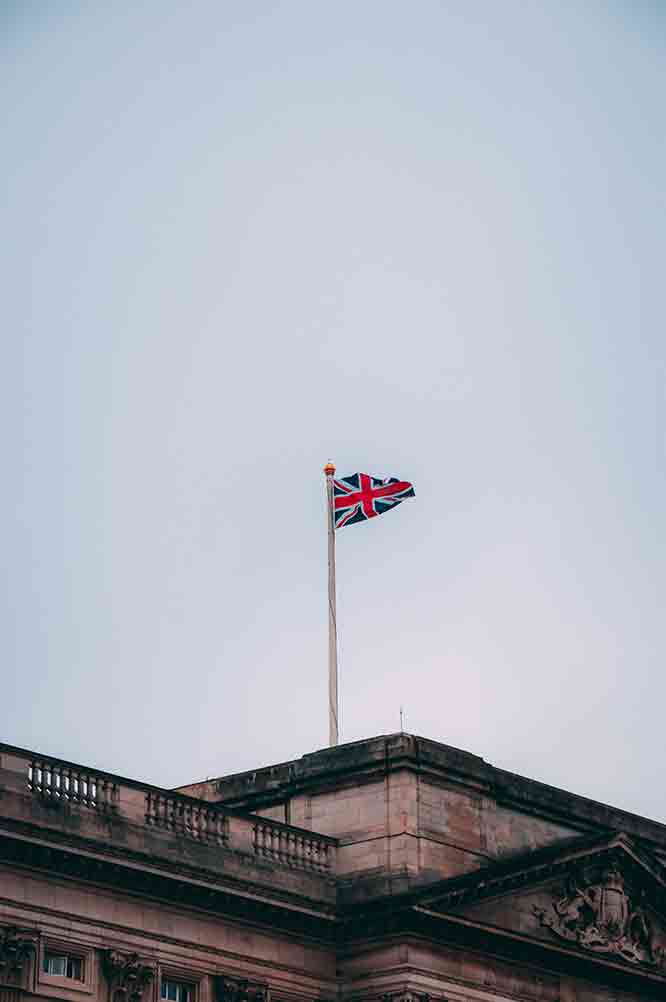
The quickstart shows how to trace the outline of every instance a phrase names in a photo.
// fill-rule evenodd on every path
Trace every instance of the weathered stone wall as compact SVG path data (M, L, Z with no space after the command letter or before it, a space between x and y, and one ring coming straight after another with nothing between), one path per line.
M400 942L367 945L350 950L341 957L339 967L349 998L376 999L382 995L400 995L407 979L414 1002L426 995L437 1002L444 999L448 1002L603 1002L664 1002L657 986L644 993L596 984L581 978L549 972L538 967L508 962L500 959L419 939L406 939Z
M338 873L342 875L383 872L421 882L459 875L513 854L535 849L590 831L602 830L608 820L619 820L639 828L652 823L494 769L478 757L410 735L400 734L315 753L296 761L182 788L200 798L251 811L339 839Z
M659 950L666 943L660 860L665 858L666 829L654 823L497 770L474 756L408 735L394 735L321 752L265 770L194 785L181 792L163 790L0 746L0 955L0 1002L115 1002L102 961L108 949L138 956L155 974L142 999L126 996L121 1002L158 1002L161 976L172 976L195 987L191 1002L214 1002L214 978L224 974L270 991L271 998L233 993L218 1002L381 1002L419 1002L424 994L439 1002L665 1002L666 972ZM620 956L605 957L554 935L542 915L557 899L569 871L561 853L571 851L575 868L586 851L591 861L599 841L628 871L626 900L645 909L653 928L652 946L632 964ZM2 935L13 925L35 937L37 951L18 986L3 984ZM40 953L47 944L67 946L86 959L85 982L63 985L41 972ZM589 888L601 886L590 869ZM617 840L608 830L628 831Z
M38 933L38 952L43 943L66 943L70 949L81 953L92 968L90 983L82 987L71 981L59 988L41 978L33 957L26 984L34 995L45 998L107 1000L109 989L102 972L101 959L103 950L112 949L128 954L137 952L145 963L155 967L155 980L141 1002L157 1002L160 974L171 972L187 983L197 985L197 1002L212 1002L211 978L221 974L248 979L271 986L273 998L309 999L336 996L335 958L333 949L303 939L260 928L162 902L38 874L32 874L0 866L0 927L15 926Z

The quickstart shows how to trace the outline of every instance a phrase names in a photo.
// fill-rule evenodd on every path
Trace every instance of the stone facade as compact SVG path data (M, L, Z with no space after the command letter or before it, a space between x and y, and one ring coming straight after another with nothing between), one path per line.
M499 770L471 754L408 734L396 734L316 752L296 761L169 791L0 744L0 1002L35 1002L54 998L71 1002L223 1002L503 1002L629 1002L666 1000L666 827Z

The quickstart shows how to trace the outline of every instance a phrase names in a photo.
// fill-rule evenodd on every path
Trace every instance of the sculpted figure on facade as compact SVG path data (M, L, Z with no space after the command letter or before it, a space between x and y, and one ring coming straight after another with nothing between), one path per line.
M560 938L575 942L583 948L599 953L615 954L633 963L661 964L661 950L653 949L653 930L646 910L644 891L635 903L627 893L623 876L615 865L611 865L602 871L600 879L594 883L587 883L574 875L569 878L564 895L556 897L550 909L535 908L535 913L543 925Z
M215 995L217 1002L269 1002L268 990L262 985L251 985L249 981L242 979L231 978L224 976L218 976L214 979Z
M103 966L111 988L111 999L116 1002L141 1002L145 990L154 978L155 972L153 967L142 962L137 953L127 954L112 950L107 950L103 956Z
M430 1002L430 995L426 993L416 993L409 990L392 994L385 994L381 996L382 1002Z
M35 949L35 937L28 932L20 930L14 926L0 930L0 983L4 984L17 982L20 978L25 964Z

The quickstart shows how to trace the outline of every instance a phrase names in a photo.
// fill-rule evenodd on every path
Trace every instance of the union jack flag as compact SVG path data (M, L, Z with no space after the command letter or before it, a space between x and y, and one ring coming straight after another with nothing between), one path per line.
M363 473L356 473L333 481L335 529L375 517L394 507L407 498L416 496L412 484L394 477L382 479Z

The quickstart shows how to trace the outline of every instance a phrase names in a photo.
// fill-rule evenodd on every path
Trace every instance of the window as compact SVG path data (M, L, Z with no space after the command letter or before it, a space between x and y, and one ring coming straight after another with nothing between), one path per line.
M193 1002L193 991L192 986L170 979L162 979L161 986L161 999L171 1002Z
M43 958L43 971L47 974L79 981L83 981L83 963L82 958L62 953L57 953L45 951Z

